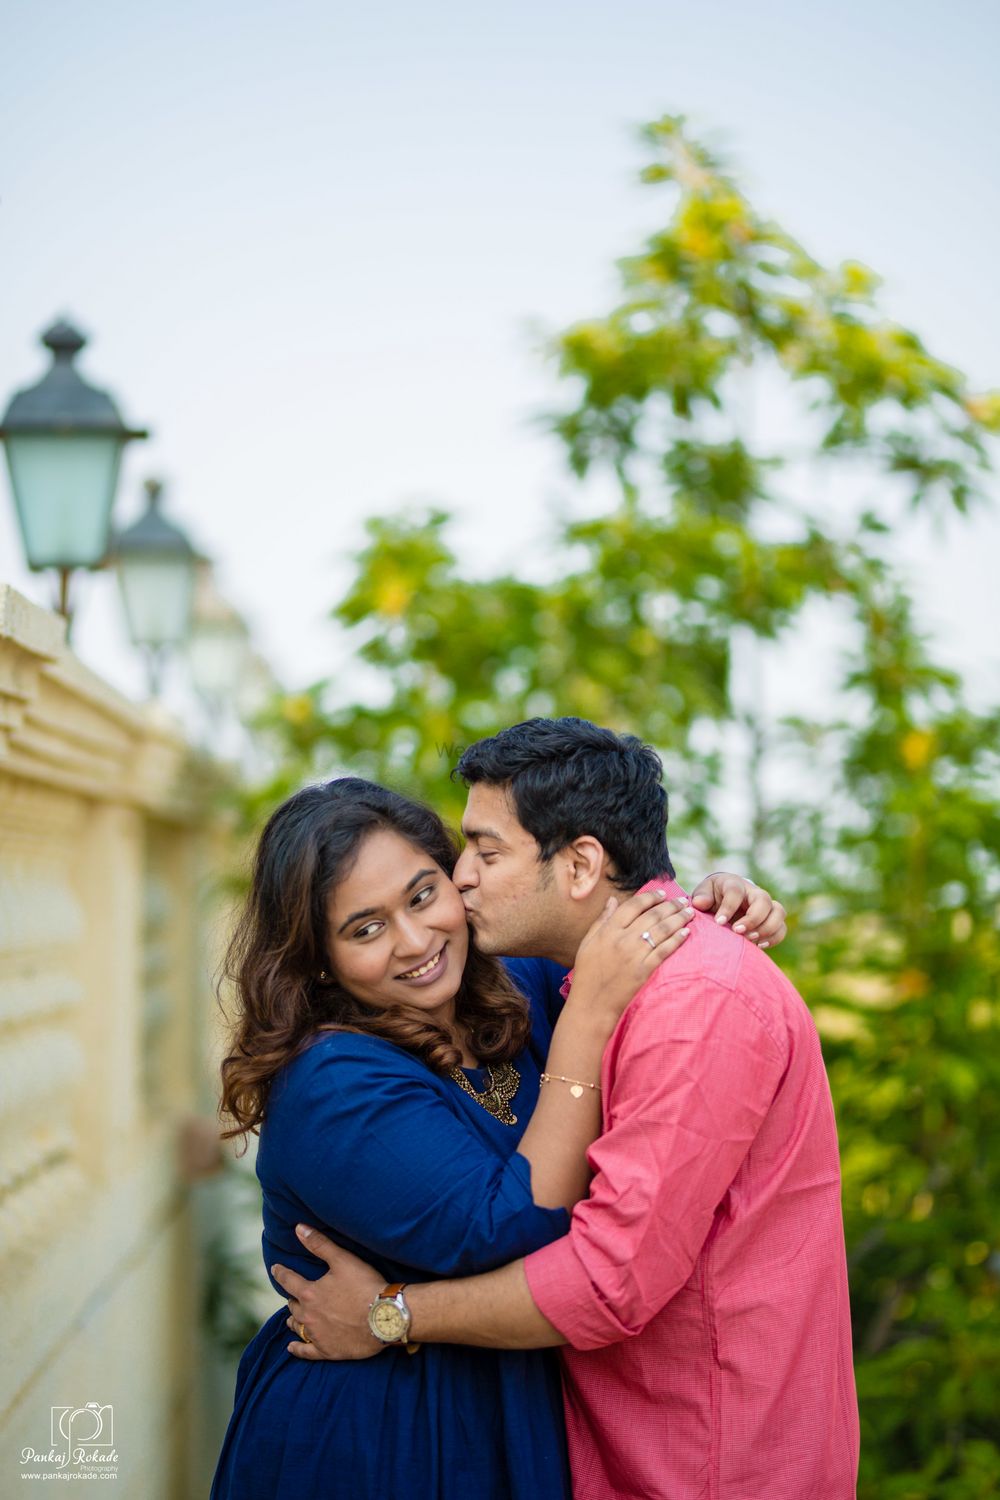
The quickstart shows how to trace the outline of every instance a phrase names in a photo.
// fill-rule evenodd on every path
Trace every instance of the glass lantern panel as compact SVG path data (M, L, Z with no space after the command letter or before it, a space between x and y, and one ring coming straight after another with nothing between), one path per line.
M233 694L247 660L249 645L246 631L238 622L203 623L196 626L187 643L187 655L192 678L196 691L209 700L224 700Z
M111 509L117 482L122 446L120 438L108 434L38 435L12 434L5 441L13 490L28 563L33 570L51 567L94 567L104 559L108 546Z
M134 644L158 647L179 645L189 630L193 597L193 567L190 559L165 557L157 558L131 558L126 555L118 560L116 570L131 638Z

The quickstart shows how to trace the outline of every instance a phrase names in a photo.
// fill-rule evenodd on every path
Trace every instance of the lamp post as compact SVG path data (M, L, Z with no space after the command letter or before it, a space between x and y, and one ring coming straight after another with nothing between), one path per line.
M206 559L197 559L192 625L187 643L187 653L193 684L214 724L220 723L226 700L235 705L241 679L250 658L250 633L244 620L220 593L215 581L213 565Z
M111 513L125 443L149 436L146 430L127 427L110 395L84 382L73 362L87 341L69 322L59 320L40 339L53 355L53 364L38 383L14 394L0 425L0 438L4 443L21 534L28 565L34 572L54 567L59 573L58 610L70 623L69 578L75 568L100 568L107 552Z
M115 538L112 552L131 641L146 657L151 697L159 693L165 653L180 646L187 638L191 623L197 557L183 530L163 517L161 510L163 487L159 480L149 479L144 484L148 504L144 514Z

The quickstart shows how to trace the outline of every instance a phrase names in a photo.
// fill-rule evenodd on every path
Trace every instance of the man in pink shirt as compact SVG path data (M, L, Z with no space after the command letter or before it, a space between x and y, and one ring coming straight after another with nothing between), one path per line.
M605 1053L602 1070L603 1132L588 1155L594 1173L589 1197L575 1207L569 1235L520 1261L482 1276L406 1288L410 1340L518 1348L562 1345L567 1421L575 1500L852 1500L856 1485L858 1434L835 1121L817 1034L805 1004L769 958L727 928L699 914L683 947L653 974L628 1007ZM666 798L651 791L647 748L578 720L535 720L470 747L458 768L471 787L463 828L468 843L455 871L480 948L493 953L549 956L566 964L628 864L627 831L640 803L663 834ZM308 1323L314 1346L292 1345L304 1357L370 1354L372 1340L361 1314L379 1277L320 1236L302 1236L338 1273L295 1288L291 1314ZM678 897L663 838L661 856L644 881Z

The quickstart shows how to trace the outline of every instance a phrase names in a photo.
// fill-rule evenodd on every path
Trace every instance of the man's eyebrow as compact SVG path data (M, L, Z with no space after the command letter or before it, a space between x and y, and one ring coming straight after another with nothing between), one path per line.
M463 827L462 831L464 838L468 841L477 841L484 838L489 838L501 843L505 842L502 836L496 831L492 829L468 829Z
M376 915L381 908L367 908L352 913L341 925L337 930L338 935L343 933L345 929L360 919ZM433 867L428 867L419 870L407 883L403 890L403 895L408 894L418 882L430 875L437 873Z

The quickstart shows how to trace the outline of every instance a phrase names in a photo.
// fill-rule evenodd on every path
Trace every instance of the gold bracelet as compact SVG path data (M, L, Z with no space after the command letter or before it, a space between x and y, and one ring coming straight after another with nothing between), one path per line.
M560 1075L553 1075L543 1072L540 1076L540 1085L549 1081L560 1081L571 1085L570 1090L572 1097L581 1098L585 1088L601 1092L601 1085L594 1083L586 1083Z

